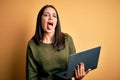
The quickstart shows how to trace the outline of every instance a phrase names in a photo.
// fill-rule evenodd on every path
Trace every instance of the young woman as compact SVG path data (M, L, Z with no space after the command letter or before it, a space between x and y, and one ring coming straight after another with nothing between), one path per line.
M52 75L53 73L57 71L66 69L68 60L68 56L71 54L75 53L75 47L72 38L69 34L61 32L60 20L59 19L58 13L54 6L50 5L45 5L40 11L38 14L36 26L36 30L35 34L32 39L28 42L27 52L26 59L26 76L27 80L52 80L54 79ZM77 69L75 69L75 78L76 80L80 80L90 71L85 72L84 69L84 64L82 63L78 65Z

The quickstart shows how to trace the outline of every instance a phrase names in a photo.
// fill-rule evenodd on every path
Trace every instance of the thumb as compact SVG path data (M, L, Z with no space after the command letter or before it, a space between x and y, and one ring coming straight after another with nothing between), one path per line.
M92 69L88 69L86 72L87 75L91 70Z

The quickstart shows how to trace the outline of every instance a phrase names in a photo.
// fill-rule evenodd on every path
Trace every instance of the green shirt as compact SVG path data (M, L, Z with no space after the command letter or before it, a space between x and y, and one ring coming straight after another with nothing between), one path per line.
M31 39L28 43L27 51L26 60L26 76L27 80L53 80L52 73L58 70L62 70L66 69L68 61L68 56L71 54L75 53L75 47L71 36L67 34L64 35L66 35L65 40L65 47L64 49L60 51L56 51L53 47L52 44L48 44L42 43L39 45L38 45L32 40Z

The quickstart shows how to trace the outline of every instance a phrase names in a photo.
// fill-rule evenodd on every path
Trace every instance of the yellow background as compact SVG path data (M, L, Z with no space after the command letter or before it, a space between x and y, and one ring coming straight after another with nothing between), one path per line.
M36 21L37 15L41 7L46 4L50 4L54 5L57 9L59 13L62 29L63 32L66 32L70 34L73 38L77 51L77 52L81 51L98 46L102 46L99 61L98 68L95 70L89 73L84 79L85 80L120 80L120 1L118 0L0 0L0 80L25 80L25 67L26 53L26 49L27 43L34 34L36 25Z

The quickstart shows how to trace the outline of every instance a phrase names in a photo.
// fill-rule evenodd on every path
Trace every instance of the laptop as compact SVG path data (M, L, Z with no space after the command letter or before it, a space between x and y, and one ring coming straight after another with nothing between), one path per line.
M85 67L85 71L88 71L86 70L91 69L92 70L97 68L99 57L101 46L100 46L87 50L74 54L70 55L68 61L68 65L67 70L61 71L59 71L54 74L54 78L56 78L53 80L70 80L74 75L74 71L76 68L79 63L80 65L80 62L84 63Z

